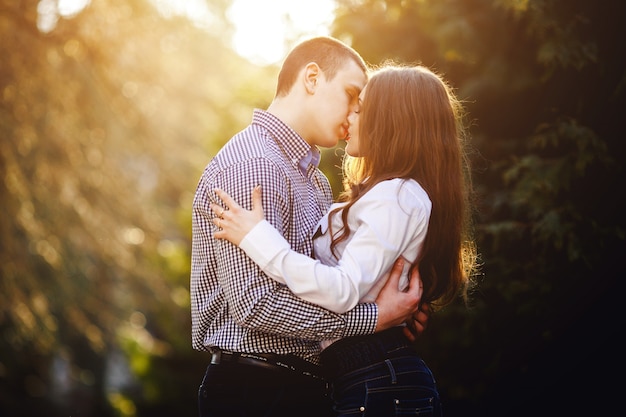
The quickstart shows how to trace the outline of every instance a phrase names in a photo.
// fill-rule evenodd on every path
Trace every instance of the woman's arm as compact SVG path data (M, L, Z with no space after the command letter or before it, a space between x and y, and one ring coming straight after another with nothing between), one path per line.
M379 189L374 198L364 199L359 209L352 208L351 215L354 235L347 244L336 266L324 265L319 261L291 250L289 245L284 239L269 223L264 221L260 189L253 190L253 211L241 209L226 193L216 191L228 209L223 214L221 208L217 206L212 210L220 216L212 221L223 230L216 232L215 237L228 240L237 245L272 278L287 285L297 296L335 312L344 312L350 309L390 270L393 263L411 245L415 246L415 231L421 228L425 230L429 213L420 213L410 207L400 207L397 187L386 184Z
M255 187L252 194L252 211L245 210L232 199L230 195L219 189L215 191L224 204L226 208L211 204L212 211L218 215L212 220L219 230L214 233L215 238L224 239L238 246L272 279L288 286L294 294L305 300L337 313L347 312L358 303L360 296L358 289L353 286L351 280L339 278L329 280L328 274L318 270L325 269L320 262L300 253L291 250L290 245L272 225L264 219L260 187Z

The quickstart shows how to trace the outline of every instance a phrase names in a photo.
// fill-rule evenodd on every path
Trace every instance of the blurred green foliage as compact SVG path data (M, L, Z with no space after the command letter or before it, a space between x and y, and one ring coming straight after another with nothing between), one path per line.
M232 134L247 124L253 107L265 108L273 96L277 67L256 67L236 55L228 45L232 30L224 16L229 0L206 1L216 18L212 29L199 28L183 17L164 17L147 1L92 0L77 16L60 17L49 31L40 30L43 11L39 0L0 0L0 196L5 215L0 216L0 416L58 415L113 416L196 415L196 391L206 365L206 356L190 349L189 270L191 199L204 166ZM617 339L625 324L620 305L623 288L625 244L623 165L626 147L621 132L625 115L626 56L620 43L626 32L626 6L619 0L339 0L332 34L352 44L372 66L390 60L422 63L444 74L465 102L472 122L477 241L483 265L469 308L457 303L435 315L417 346L434 371L449 415L509 416L566 414L606 415L619 386L602 383L615 371L623 344ZM340 188L340 150L324 150L322 165L337 192Z

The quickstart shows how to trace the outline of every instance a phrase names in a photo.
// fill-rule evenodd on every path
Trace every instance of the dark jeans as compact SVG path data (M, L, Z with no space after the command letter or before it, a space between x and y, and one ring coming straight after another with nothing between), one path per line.
M360 369L339 377L332 384L332 395L335 411L337 416L387 417L416 415L423 416L441 416L441 404L432 373L423 361L415 355L393 358Z
M388 330L370 335L348 337L334 343L322 352L321 359L329 378L334 411L336 416L387 417L413 415L441 417L442 416L440 399L432 373L403 333L401 328L393 328Z
M208 366L198 393L200 417L274 416L313 417L327 417L332 416L332 408L324 381L307 376L288 370L270 370L250 365L237 363L221 363L216 365L212 364Z

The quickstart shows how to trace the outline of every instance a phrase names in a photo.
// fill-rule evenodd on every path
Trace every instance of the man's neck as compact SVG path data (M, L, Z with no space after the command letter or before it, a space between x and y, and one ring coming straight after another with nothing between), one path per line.
M306 142L310 144L303 120L303 115L302 110L303 102L291 99L290 96L279 98L274 99L267 109L267 111L277 117L300 135Z

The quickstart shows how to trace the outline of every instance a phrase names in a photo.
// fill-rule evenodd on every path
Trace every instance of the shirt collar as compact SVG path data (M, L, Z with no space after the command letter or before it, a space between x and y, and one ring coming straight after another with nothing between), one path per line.
M306 176L309 165L313 165L314 167L318 167L321 157L321 152L315 147L310 147L306 155L301 159L299 163L299 167Z

